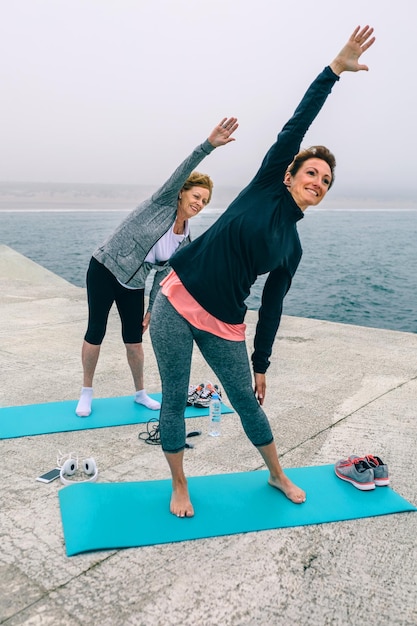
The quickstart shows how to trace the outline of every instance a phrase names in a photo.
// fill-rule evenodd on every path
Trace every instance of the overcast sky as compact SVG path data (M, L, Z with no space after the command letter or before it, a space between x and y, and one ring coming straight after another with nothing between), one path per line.
M333 0L298 0L294 3L277 0L25 0L3 0L0 24L1 135L0 146L0 181L68 182L160 185L223 116L237 115L240 125L234 143L218 149L198 168L212 176L216 185L244 186L254 175L263 156L295 108L311 81L334 57L357 24L374 26L377 42L362 58L371 71L343 75L305 138L304 145L326 144L337 157L337 184L342 192L414 194L417 188L416 157L417 134L416 41L417 2L413 0L352 0L340 3Z

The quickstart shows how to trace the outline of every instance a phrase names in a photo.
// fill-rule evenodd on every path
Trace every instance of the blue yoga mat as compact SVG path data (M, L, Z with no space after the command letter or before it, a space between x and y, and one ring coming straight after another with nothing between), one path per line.
M93 398L93 411L89 417L81 418L75 415L77 400L19 406L0 408L0 439L14 438L52 433L74 431L98 428L145 423L152 419L159 419L159 411L154 411L136 403L132 396L128 396L105 398ZM186 407L185 418L190 418L208 415L208 409L203 409L192 407ZM222 413L233 413L232 409L222 403ZM149 394L154 399L161 401L161 394Z
M144 546L255 531L355 519L417 510L389 487L379 487L372 491L362 492L335 476L332 465L286 469L287 475L307 492L307 501L300 505L293 504L280 492L267 484L268 471L261 471L205 476L189 478L189 488L195 511L194 518L178 518L170 513L171 480L116 483L79 483L62 488L58 493L67 555L71 556L88 551Z

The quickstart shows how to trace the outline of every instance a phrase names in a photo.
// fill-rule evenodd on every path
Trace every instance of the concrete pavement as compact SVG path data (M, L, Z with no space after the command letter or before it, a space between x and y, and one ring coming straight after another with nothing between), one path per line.
M95 456L102 481L152 480L170 477L160 447L148 446L138 440L139 426L122 427L28 437L0 441L1 494L0 623L10 625L66 625L220 626L285 625L316 626L372 624L387 626L417 624L417 513L407 513L322 525L274 530L156 546L99 552L67 558L65 552L57 494L59 481L46 485L36 482L35 477L54 466L57 451L77 451L80 457ZM353 453L375 453L389 464L392 488L417 505L417 410L417 335L284 316L274 350L272 365L268 371L266 409L274 431L283 467L326 464ZM0 246L0 405L9 406L78 398L81 382L80 350L87 317L85 290L72 285L5 246ZM245 438L236 414L224 418L220 440L202 436L185 456L188 476L264 469L259 455ZM112 313L95 380L95 396L128 395L133 391L116 313ZM160 391L157 367L147 333L145 340L147 392ZM217 380L196 350L191 381ZM247 313L249 350L256 322L256 312ZM203 417L195 426L205 429Z

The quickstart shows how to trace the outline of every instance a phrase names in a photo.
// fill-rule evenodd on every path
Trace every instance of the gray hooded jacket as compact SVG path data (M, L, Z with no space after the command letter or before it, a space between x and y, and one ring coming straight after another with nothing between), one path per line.
M144 201L125 218L114 232L94 251L93 256L109 270L121 283L134 288L145 288L145 280L153 268L156 272L149 300L148 312L150 311L158 290L161 280L171 271L168 261L161 266L143 261L155 243L171 228L175 220L177 209L178 195L188 177L200 162L216 148L205 139L182 163L160 189L153 194L150 198ZM189 235L181 243L178 249L191 242Z

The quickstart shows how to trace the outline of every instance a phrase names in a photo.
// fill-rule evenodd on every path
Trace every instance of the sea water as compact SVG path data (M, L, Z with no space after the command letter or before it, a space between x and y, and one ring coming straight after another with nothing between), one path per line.
M412 332L417 332L417 209L390 209L307 209L304 218L297 223L304 255L284 302L284 314L358 325ZM93 250L112 232L129 211L125 210L75 209L69 204L65 209L37 206L36 210L7 210L3 205L0 214L0 241L28 257L77 286L84 287L86 270ZM207 208L189 223L194 238L208 228L224 210ZM253 287L246 306L251 309L258 309L263 285L267 276L261 276Z

